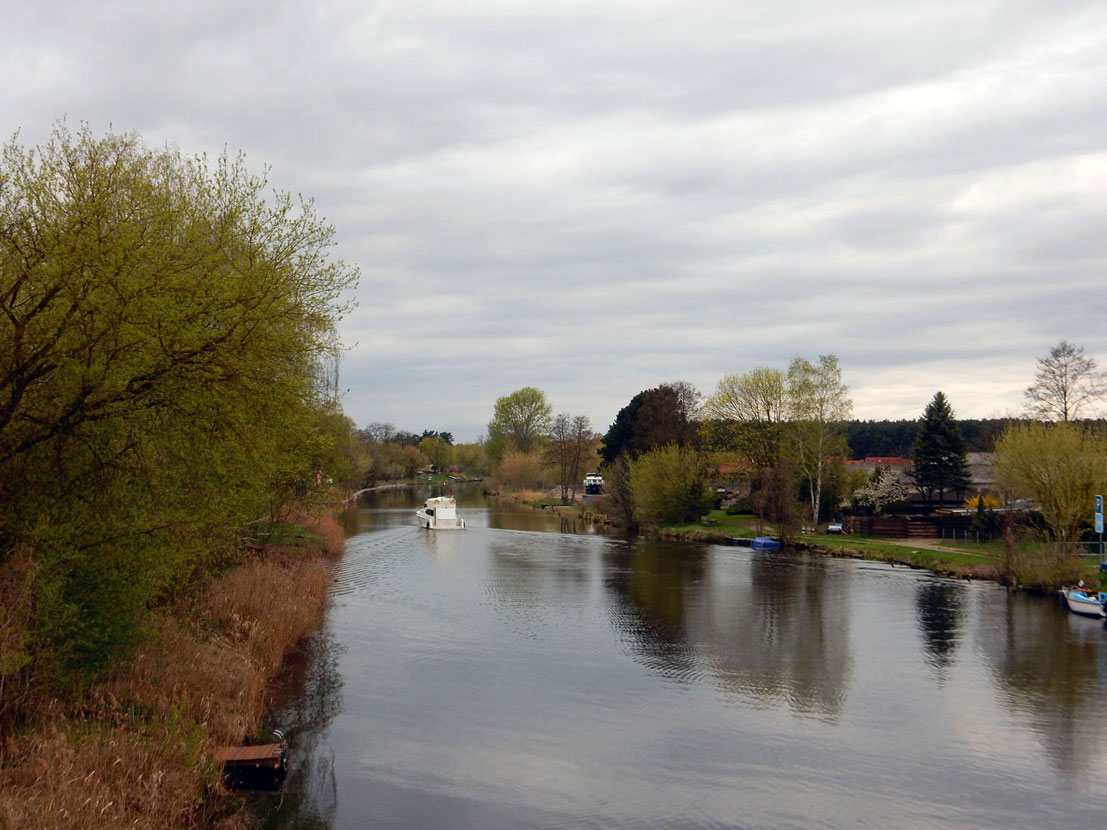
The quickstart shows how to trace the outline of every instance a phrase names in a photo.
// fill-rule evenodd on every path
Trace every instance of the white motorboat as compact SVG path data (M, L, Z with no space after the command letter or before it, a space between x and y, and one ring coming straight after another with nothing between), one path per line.
M428 529L439 529L446 530L463 529L465 525L464 520L457 512L455 497L441 496L426 500L425 505L416 511L420 525Z
M1060 593L1064 597L1069 608L1074 613L1086 616L1102 618L1107 617L1107 610L1105 610L1105 600L1107 600L1107 593L1101 592L1080 587L1068 587L1060 589Z

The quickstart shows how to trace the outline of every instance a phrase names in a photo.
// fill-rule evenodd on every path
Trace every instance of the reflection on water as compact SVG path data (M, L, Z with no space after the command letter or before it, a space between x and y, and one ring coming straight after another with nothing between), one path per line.
M288 773L283 792L276 795L258 793L255 797L258 814L275 827L292 827L304 830L319 830L332 827L338 796L334 771L334 757L323 742L327 727L341 708L342 679L338 669L338 658L342 649L325 629L306 644L307 659L298 692L290 696L285 705L277 708L272 715L273 724L284 731L289 740Z
M781 704L799 713L832 716L841 705L850 670L848 639L848 590L829 590L826 581L843 575L841 569L820 567L816 563L777 553L752 553L707 556L703 548L684 544L649 541L613 553L607 558L606 584L619 601L619 611L611 620L637 658L670 680L710 684L759 706Z
M1096 760L1102 765L1107 734L1103 727L1103 710L1107 695L1107 653L1104 646L1104 623L1062 611L1060 604L1011 593L988 606L989 615L978 644L994 668L1003 694L1001 699L1015 717L1030 724L1042 748L1064 780L1072 780L1094 768Z
M918 583L915 600L919 626L924 638L923 643L927 662L940 672L949 666L959 642L959 625L961 620L964 589L961 584L948 581L929 580Z
M280 716L293 727L292 767L283 800L265 802L268 827L1059 827L1098 820L1106 806L1107 676L1103 624L1076 618L1048 599L1007 592L998 586L942 580L885 565L713 546L605 538L550 514L484 499L474 489L458 494L468 530L437 534L415 527L412 510L429 494L402 490L378 495L346 519L354 534L336 574L335 599L326 631L313 646L304 687Z

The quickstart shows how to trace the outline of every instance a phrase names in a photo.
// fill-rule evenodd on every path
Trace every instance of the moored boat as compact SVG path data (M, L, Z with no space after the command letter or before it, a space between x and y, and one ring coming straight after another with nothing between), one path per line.
M755 550L766 551L775 551L781 549L781 542L771 537L764 536L760 536L754 538L750 544L750 547Z
M1097 591L1077 586L1062 588L1060 592L1072 612L1085 616L1102 618L1107 617L1107 610L1105 610L1105 602L1107 602L1107 593Z
M416 515L419 520L420 525L428 529L463 529L465 525L464 520L457 512L456 501L453 497L444 496L427 499L424 505L416 511Z

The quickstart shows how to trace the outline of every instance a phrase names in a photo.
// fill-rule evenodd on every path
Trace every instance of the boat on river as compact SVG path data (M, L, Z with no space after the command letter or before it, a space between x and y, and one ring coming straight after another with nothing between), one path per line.
M765 551L777 551L781 549L781 542L777 539L765 536L754 537L749 546L754 550Z
M1062 588L1060 592L1072 612L1085 616L1103 618L1107 617L1105 606L1107 602L1107 593L1097 591L1077 586Z
M457 512L455 497L441 496L426 500L424 506L415 511L421 525L427 529L446 530L464 529L465 525L464 520Z

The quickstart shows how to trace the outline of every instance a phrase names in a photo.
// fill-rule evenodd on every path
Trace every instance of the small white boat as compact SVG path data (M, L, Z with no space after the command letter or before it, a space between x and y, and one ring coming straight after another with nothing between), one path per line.
M1065 599L1070 610L1075 613L1086 616L1102 618L1107 617L1107 611L1104 604L1107 597L1105 593L1079 587L1068 587L1060 589L1060 593Z
M420 524L427 529L461 529L465 527L464 519L460 517L457 511L455 498L446 496L428 499L422 507L415 512Z

